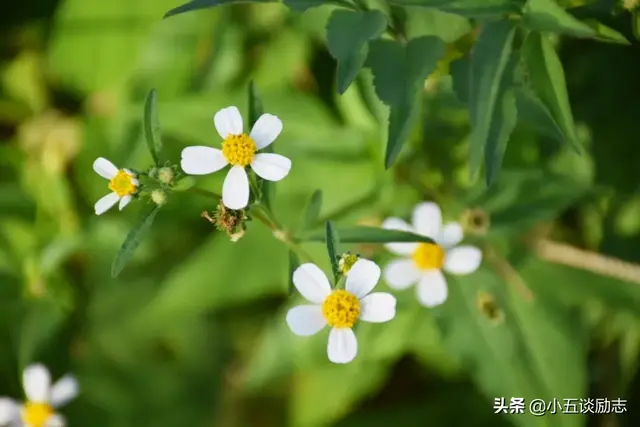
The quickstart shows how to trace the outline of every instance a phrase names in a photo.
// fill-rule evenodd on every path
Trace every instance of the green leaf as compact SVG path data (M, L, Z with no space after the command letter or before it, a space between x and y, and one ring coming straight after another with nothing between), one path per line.
M144 116L143 121L145 138L149 152L150 152L156 165L160 165L162 150L162 141L160 125L157 109L157 91L153 88L147 95L144 106Z
M196 179L191 176L185 176L180 179L172 189L174 191L178 192L182 191L186 191L192 188L196 183Z
M288 257L288 294L291 295L295 292L295 286L293 280L293 274L296 269L300 266L300 262L298 257L294 251L289 250Z
M585 20L584 23L594 30L596 34L595 37L596 39L601 41L625 45L630 45L630 43L624 35L617 31L595 20Z
M434 8L442 11L459 15L471 18L487 18L505 15L518 12L518 5L512 0L389 0L389 3L402 6L414 6Z
M380 10L364 11L353 11L337 9L332 13L327 26L327 46L330 53L337 61L337 92L343 94L357 76L366 59L368 51L368 41L377 38L386 29L387 23L386 17Z
M130 261L136 249L149 230L160 208L161 207L156 205L150 210L145 213L140 217L138 222L130 231L126 237L124 242L113 262L111 272L112 277L116 278Z
M554 48L546 37L538 33L530 33L523 45L522 52L528 71L529 81L535 92L547 107L562 130L566 139L577 152L582 152L576 133L574 121L566 86L564 73L561 62Z
M22 321L20 332L20 338L18 352L18 361L22 369L29 364L38 360L39 352L55 335L61 326L65 318L65 311L54 300L48 299L37 299L29 302L25 316Z
M308 9L325 5L332 5L330 4L339 5L345 7L349 9L355 9L354 5L347 0L284 0L283 3L288 7L292 9L297 11L302 12Z
M526 88L518 88L515 93L517 110L519 118L525 123L530 126L538 132L561 143L565 141L565 137L562 131L554 119L546 105L530 90Z
M421 235L409 232L397 230L390 230L376 227L360 226L349 226L345 227L338 227L336 230L340 237L341 242L346 243L393 243L416 242L435 243L431 238ZM326 242L326 234L318 231L313 231L300 236L300 241L319 242Z
M586 38L595 37L596 33L592 28L575 18L567 12L553 0L528 0L524 8L524 21L529 28L536 31L545 31L571 35L578 37L584 37Z
M508 112L508 104L513 104L512 95L504 96L505 88L512 84L513 80L512 73L506 72L512 59L513 41L515 34L515 26L508 21L501 21L494 23L489 23L483 26L471 56L470 69L469 106L472 129L470 145L470 163L472 177L476 174L480 167L482 157L484 152L487 166L487 181L492 180L499 165L495 163L498 146L505 144L515 124L514 110ZM491 144L490 148L485 154L486 144Z
M318 220L322 205L322 190L316 190L312 195L306 207L304 221L302 226L302 230L307 230L313 227Z
M633 33L636 39L640 41L640 10L634 10L631 16L632 20L632 27Z
M393 41L380 39L370 42L366 65L373 71L375 88L378 96L390 109L388 138L385 157L385 165L387 169L392 166L406 141L418 116L417 110L421 97L423 84L428 75L435 70L438 61L444 54L444 43L441 39L431 36L425 36L410 40L406 45Z
M264 3L277 2L274 0L194 0L170 10L164 15L164 19L180 14L191 11L210 8L218 6L230 4L253 3Z
M339 245L340 241L339 234L335 229L331 221L326 222L324 240L326 244L329 258L330 258L331 265L334 278L337 282L340 275L339 268L339 259L340 255L339 250Z

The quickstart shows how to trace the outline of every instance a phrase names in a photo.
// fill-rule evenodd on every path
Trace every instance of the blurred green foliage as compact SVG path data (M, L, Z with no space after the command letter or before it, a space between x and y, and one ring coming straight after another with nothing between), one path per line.
M31 361L44 361L57 376L72 370L83 387L80 398L63 411L71 425L114 426L388 426L452 425L529 427L637 426L640 418L640 276L640 199L638 127L640 83L639 11L637 2L590 1L408 0L325 3L295 0L210 7L212 2L196 0L205 9L161 19L177 2L164 0L32 0L18 12L5 11L0 47L0 394L21 398L20 371ZM449 299L432 311L418 305L412 292L398 292L398 316L386 325L358 326L359 356L349 365L331 365L326 358L326 332L311 338L294 337L283 320L291 302L289 270L300 260L262 224L252 220L243 238L234 243L200 216L203 210L214 211L217 202L186 191L172 192L119 278L111 278L112 261L138 217L154 208L145 201L96 217L91 206L105 191L105 182L92 171L92 161L101 155L120 165L142 169L154 163L144 140L145 96L153 89L160 124L165 159L177 164L184 146L218 144L212 114L230 104L248 112L247 84L253 80L266 111L282 118L285 130L274 145L294 162L290 175L270 190L273 211L285 228L317 237L302 246L328 274L332 268L323 243L323 221L330 219L338 231L355 226L378 226L387 215L407 217L417 201L436 199L448 220L462 220L468 240L484 248L483 268L470 276L449 278ZM603 397L628 399L626 414L494 415L493 400L498 397L535 399ZM379 244L351 243L341 237L340 247L384 264L391 258ZM383 15L393 30L381 35L380 25L348 15L343 4L366 6L373 20ZM196 189L220 190L223 174L198 177ZM529 69L524 75L506 54L521 53ZM471 174L470 157L475 170L484 164L491 187ZM600 268L586 254L615 258ZM535 32L526 41L514 26L523 24ZM333 26L343 33L325 34Z

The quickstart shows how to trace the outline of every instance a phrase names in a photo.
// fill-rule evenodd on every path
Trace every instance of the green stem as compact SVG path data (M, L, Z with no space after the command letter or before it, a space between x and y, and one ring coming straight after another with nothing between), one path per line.
M220 202L221 198L221 196L213 192L199 188L190 188L185 191L207 197L216 200L216 202Z

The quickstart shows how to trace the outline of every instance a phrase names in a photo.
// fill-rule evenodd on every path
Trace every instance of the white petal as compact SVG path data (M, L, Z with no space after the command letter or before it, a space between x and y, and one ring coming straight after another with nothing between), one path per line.
M320 305L299 305L289 310L286 317L286 322L294 334L301 336L310 336L320 331L327 324L325 319L322 314L322 310Z
M59 407L66 404L77 396L79 391L79 386L76 379L73 375L67 374L56 382L51 389L50 402L53 407Z
M256 144L258 150L270 145L279 135L282 131L283 127L282 121L277 116L269 114L264 114L258 118L250 133L250 136Z
M19 409L17 403L13 399L2 397L0 400L0 425L5 425L15 421L20 417Z
M65 419L62 415L58 414L53 414L53 415L49 417L45 424L45 427L65 427L66 423Z
M445 302L447 298L448 292L446 280L444 276L440 270L432 270L424 273L416 288L418 301L423 305L427 307L433 307L441 304Z
M328 344L328 357L331 362L342 364L351 362L357 356L357 339L351 328L332 328L329 335Z
M236 165L231 168L224 180L222 192L222 199L223 203L227 208L235 210L243 209L248 205L249 199L249 183L247 174L244 168L241 166Z
M384 271L384 278L387 283L392 289L399 290L405 289L418 282L421 275L421 270L417 269L412 259L397 259L390 262L386 267Z
M463 231L462 227L459 223L455 222L450 222L444 226L439 236L435 239L438 244L445 248L451 248L459 243L463 238Z
M95 160L93 164L93 168L96 173L105 178L111 180L117 173L119 169L108 160L104 158L100 157Z
M23 373L23 385L26 397L33 402L49 402L50 380L50 376L49 372L45 366L40 364L33 364L26 368Z
M378 282L381 275L381 271L378 265L372 261L365 259L358 259L347 273L345 289L359 298L362 298L371 292Z
M266 180L271 181L278 181L287 176L291 168L291 160L281 155L272 153L257 153L250 165L257 175Z
M192 146L184 148L181 155L181 167L187 174L196 175L203 175L215 172L225 167L228 163L221 150L210 147L202 146Z
M309 301L318 304L323 303L325 299L331 292L331 286L325 274L317 265L310 263L306 263L301 265L294 271L292 280L295 286L302 296Z
M435 239L437 238L442 228L442 217L440 208L436 203L430 202L425 202L417 205L414 209L412 215L412 220L413 226L419 234Z
M242 117L237 107L232 106L230 107L224 108L217 112L214 117L214 124L219 135L224 139L230 134L239 135L243 133L243 122Z
M448 251L445 256L444 265L445 272L446 271L453 274L462 275L471 273L477 270L481 263L482 259L482 252L477 248L473 246L459 246Z
M119 205L119 209L120 211L130 203L132 199L132 196L130 195L124 195L120 200Z
M101 215L115 205L119 201L120 197L116 193L112 192L103 197L96 202L94 206L95 211L96 215Z
M417 247L418 243L388 243L384 245L389 251L395 254L400 255L412 255L415 251ZM382 228L386 229L407 231L412 232L414 231L413 227L408 224L403 220L395 217L391 217L386 219L382 224Z
M388 293L377 292L368 295L360 301L361 305L361 309L360 320L377 323L385 322L389 321L395 317L396 309L396 298L392 295Z

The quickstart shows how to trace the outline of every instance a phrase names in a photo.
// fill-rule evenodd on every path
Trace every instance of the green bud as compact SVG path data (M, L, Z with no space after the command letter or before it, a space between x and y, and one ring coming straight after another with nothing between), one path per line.
M151 199L156 205L161 206L165 204L166 202L166 195L164 191L158 189L151 191Z

